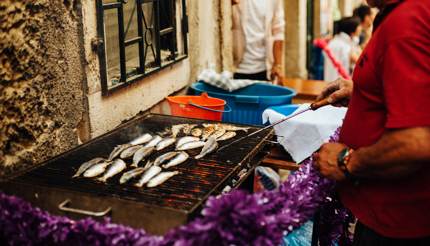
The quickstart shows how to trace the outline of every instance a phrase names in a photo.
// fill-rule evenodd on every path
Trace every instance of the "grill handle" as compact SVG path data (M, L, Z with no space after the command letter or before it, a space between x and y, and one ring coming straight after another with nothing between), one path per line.
M58 209L62 211L74 213L84 215L96 217L103 217L109 213L110 213L112 209L113 208L109 207L103 211L97 212L80 209L72 208L67 205L70 205L71 201L70 199L67 199L58 205Z

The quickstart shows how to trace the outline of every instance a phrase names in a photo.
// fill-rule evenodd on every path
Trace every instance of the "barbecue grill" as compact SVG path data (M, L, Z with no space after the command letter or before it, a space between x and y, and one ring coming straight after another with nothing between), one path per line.
M133 120L120 126L114 130L48 161L20 176L6 183L0 184L0 188L7 193L17 195L54 214L65 215L76 219L89 216L101 218L108 216L115 222L142 228L151 233L158 234L163 234L172 228L186 223L198 215L203 204L209 196L216 195L229 188L237 188L248 178L263 157L265 143L272 135L272 131L268 129L245 141L219 152L215 152L197 160L190 158L187 162L172 168L181 172L161 185L154 188L137 188L130 184L120 185L118 181L120 174L113 178L105 184L90 179L80 178L72 179L73 174L82 163L96 157L107 157L111 151L116 145L126 143L145 133L156 133L161 132L173 125L186 123L193 124L209 123L208 121L154 114L150 114ZM236 137L220 143L220 147L245 135L244 131L238 133ZM187 151L191 156L195 156L201 149ZM158 155L171 151L174 145L156 154ZM250 127L250 132L256 131L260 127Z

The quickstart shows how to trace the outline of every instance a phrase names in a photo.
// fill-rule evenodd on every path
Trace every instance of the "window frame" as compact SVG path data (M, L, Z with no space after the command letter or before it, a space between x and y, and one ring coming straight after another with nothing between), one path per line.
M161 53L160 40L162 36L173 32L175 34L177 30L175 13L177 12L175 8L169 10L173 17L172 26L160 31L160 9L159 2L162 0L134 0L138 6L136 9L137 13L138 36L125 41L123 4L128 0L118 0L112 3L103 3L103 0L96 0L97 30L97 36L96 48L99 60L100 75L102 96L107 96L120 89L151 75L167 68L187 58L188 56L188 19L186 7L186 0L180 0L182 5L182 19L180 20L181 30L181 37L183 41L183 54L178 55L174 55L172 61L166 62L162 62L161 57ZM118 20L118 31L120 79L118 84L110 87L108 85L108 79L107 54L105 45L104 14L104 10L116 9ZM146 3L153 3L153 10L154 26L152 35L155 35L154 51L155 49L155 63L157 66L149 71L145 69L146 61L145 50L148 46L148 44L145 48L146 40L145 32L143 23L144 15L142 5ZM126 61L125 47L138 44L139 56L139 66L137 69L137 74L128 78L126 72ZM173 41L177 44L178 38Z

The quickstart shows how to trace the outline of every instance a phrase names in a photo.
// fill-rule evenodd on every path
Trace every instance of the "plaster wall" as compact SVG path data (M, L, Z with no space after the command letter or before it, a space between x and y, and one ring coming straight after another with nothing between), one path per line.
M189 64L189 60L186 60L176 65L163 71L131 85L123 90L106 97L101 96L101 91L88 95L89 111L89 116L92 128L91 133L92 137L98 136L114 128L122 123L122 122L132 118L138 114L149 109L162 101L167 96L181 89L187 85L190 77Z

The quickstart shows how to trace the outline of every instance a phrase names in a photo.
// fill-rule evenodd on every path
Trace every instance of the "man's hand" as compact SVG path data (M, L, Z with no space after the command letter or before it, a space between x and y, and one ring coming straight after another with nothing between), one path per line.
M353 82L342 78L341 78L329 83L328 84L324 89L321 94L317 97L317 101L327 98L329 103L335 106L347 106L353 90Z
M332 180L341 181L345 180L345 176L342 170L338 166L338 156L341 151L347 146L339 143L328 143L323 145L318 152L314 154L314 165L317 170L325 177Z
M274 65L271 70L270 77L271 81L275 84L282 84L283 77L282 73L282 69L280 65Z

